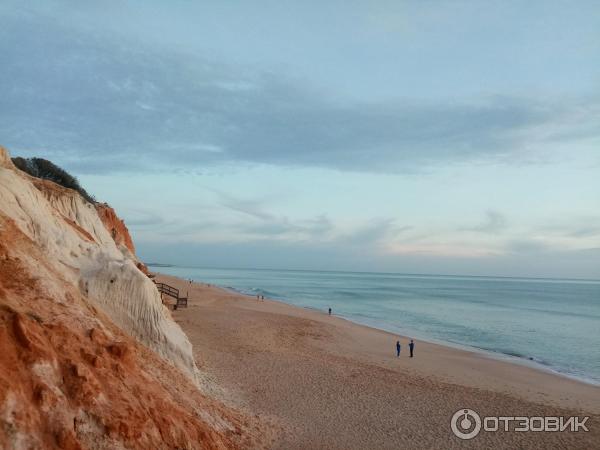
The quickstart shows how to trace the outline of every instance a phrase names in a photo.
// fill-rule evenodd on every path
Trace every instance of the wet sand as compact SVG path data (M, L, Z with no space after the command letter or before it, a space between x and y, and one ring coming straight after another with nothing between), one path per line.
M483 354L417 341L414 358L408 358L408 338L352 323L338 317L269 300L264 301L200 283L195 283L159 274L157 279L189 292L189 307L173 311L173 316L190 338L198 366L215 386L211 394L233 406L251 413L274 430L271 448L290 449L475 448L600 448L600 388L529 367L489 358ZM591 416L586 423L589 432L481 432L473 440L459 440L450 430L450 417L461 408L470 408L483 416ZM396 359L395 342L399 337L403 346L401 357Z

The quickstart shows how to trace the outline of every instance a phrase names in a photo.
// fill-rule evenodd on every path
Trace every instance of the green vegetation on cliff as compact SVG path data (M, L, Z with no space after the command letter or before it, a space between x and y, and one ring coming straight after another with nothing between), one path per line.
M91 195L81 186L76 178L50 161L42 158L28 158L16 157L11 159L16 167L32 176L42 179L46 179L54 182L64 187L72 189L78 192L90 203L96 203L95 198Z

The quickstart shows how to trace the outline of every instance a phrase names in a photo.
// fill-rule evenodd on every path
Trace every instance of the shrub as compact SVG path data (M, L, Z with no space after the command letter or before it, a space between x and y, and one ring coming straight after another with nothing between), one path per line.
M11 159L16 167L32 176L37 178L50 180L64 187L72 189L81 194L84 199L91 203L96 203L95 198L89 194L81 186L76 178L61 168L52 163L52 162L42 158L28 158L16 157Z

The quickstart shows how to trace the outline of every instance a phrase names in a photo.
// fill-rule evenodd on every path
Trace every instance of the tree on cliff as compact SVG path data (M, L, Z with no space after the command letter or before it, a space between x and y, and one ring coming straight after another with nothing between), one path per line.
M67 172L50 161L42 158L28 158L16 157L11 159L16 167L32 176L37 178L50 180L64 187L72 189L80 193L84 199L91 203L96 203L95 198L91 195L80 185L78 179Z

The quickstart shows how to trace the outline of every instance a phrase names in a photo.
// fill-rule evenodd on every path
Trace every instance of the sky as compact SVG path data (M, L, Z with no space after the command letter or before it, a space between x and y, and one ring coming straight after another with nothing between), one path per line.
M311 1L89 1L1 1L0 6L0 143L14 155L46 157L77 176L87 191L114 207L130 228L140 257L145 261L205 267L267 268L600 279L600 4L595 1Z

